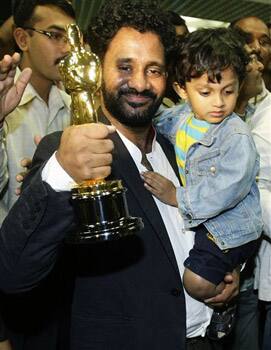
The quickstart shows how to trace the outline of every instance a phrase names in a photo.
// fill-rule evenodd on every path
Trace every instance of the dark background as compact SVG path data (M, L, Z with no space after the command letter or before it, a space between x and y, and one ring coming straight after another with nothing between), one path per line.
M244 16L253 15L261 18L266 22L271 22L271 0L158 0L161 4L163 8L176 11L181 15L221 21L226 22L230 22ZM77 19L78 23L82 29L85 29L88 24L104 2L109 0L72 0L77 14ZM11 6L12 0L1 0L0 20L0 24L6 19L7 19L11 12Z

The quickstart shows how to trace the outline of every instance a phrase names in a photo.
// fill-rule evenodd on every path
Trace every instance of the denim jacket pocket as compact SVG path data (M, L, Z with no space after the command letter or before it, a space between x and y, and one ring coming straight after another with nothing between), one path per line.
M196 159L195 158L196 170L198 176L215 176L217 173L218 162L220 158L220 153L221 153L219 149L215 149L203 155L203 156Z

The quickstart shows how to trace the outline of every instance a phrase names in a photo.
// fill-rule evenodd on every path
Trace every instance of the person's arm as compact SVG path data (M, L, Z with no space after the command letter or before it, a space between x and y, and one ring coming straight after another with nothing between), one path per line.
M207 163L202 162L197 164L197 169L193 168L197 175L201 171L204 176L200 176L191 183L187 183L187 187L177 187L177 200L180 211L184 215L189 216L193 219L208 219L214 217L223 211L232 208L237 204L249 193L252 184L255 180L255 175L257 154L254 142L250 136L243 134L234 134L226 140L220 150L216 150L209 158L205 160Z
M113 143L107 137L114 129L101 124L89 124L66 128L62 135L59 148L57 134L52 134L43 138L38 147L33 160L33 166L24 182L23 191L4 221L0 231L0 289L10 293L18 293L34 288L50 273L58 259L63 240L68 231L74 227L74 215L72 206L70 202L70 192L57 188L53 189L48 179L57 177L57 170L59 166L68 177L79 183L87 179L103 178L108 176L111 170L112 155ZM57 165L53 162L50 169L46 168L51 159L52 155L57 148ZM41 179L46 171L45 182Z
M145 188L161 201L166 204L176 207L178 206L177 200L176 197L176 188L172 181L169 180L165 177L158 173L150 171L145 171L140 174L142 179L144 183Z
M175 144L175 136L178 129L180 123L180 119L183 115L187 115L191 112L190 108L188 104L182 104L169 108L160 108L157 113L155 118L153 120L153 124L156 130L164 136L173 144Z

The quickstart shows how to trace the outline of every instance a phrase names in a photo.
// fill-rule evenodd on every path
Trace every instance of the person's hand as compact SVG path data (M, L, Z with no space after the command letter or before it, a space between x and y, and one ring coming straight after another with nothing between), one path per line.
M141 177L144 181L144 185L147 190L148 190L156 197L161 201L167 204L177 207L178 205L176 197L176 188L174 184L169 180L163 176L155 172L147 171L141 173Z
M20 55L17 53L15 53L11 56L6 54L0 62L0 126L2 125L5 117L7 115L18 105L25 89L30 79L32 72L30 68L25 68L21 73L16 82L14 84L14 77L16 72L16 68L20 61Z
M15 193L18 197L21 193L21 185L29 171L30 168L32 164L32 159L30 158L23 158L20 162L20 166L24 168L24 171L21 172L16 175L16 180L20 185L17 189L16 187ZM36 146L38 145L42 137L39 135L35 135L34 138L34 142Z
M239 291L239 283L240 273L239 269L235 269L232 273L227 273L225 276L224 280L225 284L225 287L222 292L214 297L205 300L205 303L209 305L209 306L213 306L218 307L227 304L238 295Z
M15 189L15 193L18 197L21 193L21 185L29 171L30 168L32 163L32 159L30 158L23 158L20 162L20 166L24 168L25 170L21 172L16 175L16 180L20 185L20 186Z
M111 172L112 155L111 153L114 147L113 142L107 138L109 134L115 132L115 127L92 123L93 124L86 124L71 126L65 129L62 135L60 145L56 155L57 160L64 170L79 184L86 180L105 179Z

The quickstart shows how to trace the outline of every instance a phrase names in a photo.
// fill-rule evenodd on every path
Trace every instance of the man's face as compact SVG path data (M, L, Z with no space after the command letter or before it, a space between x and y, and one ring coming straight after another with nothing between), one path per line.
M269 53L269 61L267 69L270 73L271 71L271 46L270 44ZM270 40L271 40L271 26L268 27Z
M259 57L265 68L267 68L270 57L270 53L271 41L269 34L267 25L261 20L255 17L248 17L238 21L235 26L248 33L251 35L249 46L255 53L259 55Z
M258 56L254 53L250 54L251 50L247 49L247 51L249 54L249 58L250 58L249 62L246 67L246 74L241 87L239 95L244 97L248 99L253 97L256 96L261 93L263 88L262 81L262 72L264 68L262 63L259 61Z
M47 80L52 81L57 81L61 79L58 67L58 64L61 59L66 56L70 49L69 44L62 39L66 33L65 28L69 23L74 23L74 19L70 17L56 6L47 6L37 6L35 9L35 17L39 18L31 28L52 33L55 37L49 37L48 35L32 30L24 30L26 37L26 45L22 47L23 53L22 67L31 67L32 71L32 78L38 79L43 81Z
M161 102L165 88L166 80L164 49L158 36L152 32L141 33L134 29L129 27L124 27L120 29L112 40L105 55L103 63L103 80L102 91L104 107L110 115L124 125L134 127L143 127L149 125Z

